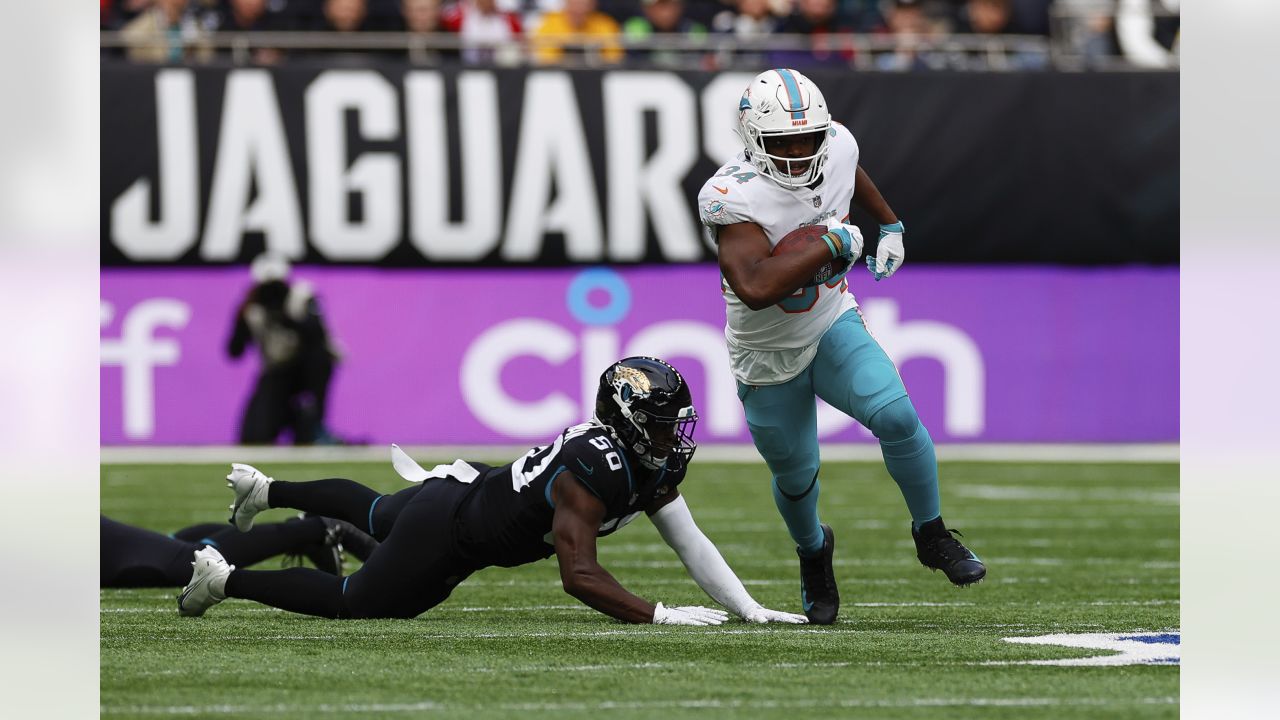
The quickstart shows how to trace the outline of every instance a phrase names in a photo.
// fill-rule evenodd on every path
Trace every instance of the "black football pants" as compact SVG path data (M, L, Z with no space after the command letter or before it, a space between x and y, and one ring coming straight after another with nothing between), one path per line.
M348 479L331 479L297 483L278 481L271 483L268 499L270 507L288 507L347 521L368 532L381 542L360 570L343 579L310 569L300 568L277 571L233 571L226 584L227 596L252 600L289 611L330 618L413 618L445 600L456 586L476 568L457 554L452 531L456 509L471 486L448 479L433 479L386 496Z

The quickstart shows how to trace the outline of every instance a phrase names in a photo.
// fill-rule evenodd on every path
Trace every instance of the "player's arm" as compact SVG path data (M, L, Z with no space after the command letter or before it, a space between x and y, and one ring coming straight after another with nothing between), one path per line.
M853 201L856 205L864 210L881 225L890 225L899 221L896 215L862 166L858 164L856 172Z
M251 338L250 328L246 320L246 311L251 300L251 296L245 300L238 309L233 326L233 331L227 343L226 350L228 356L234 359L241 358Z
M624 622L643 623L709 625L724 622L723 612L702 608L665 608L660 602L656 606L626 590L598 563L596 553L597 530L605 518L606 508L572 473L566 471L558 475L552 487L552 497L555 509L552 528L562 584L566 592L590 607Z
M757 223L743 222L717 226L717 239L719 263L722 274L737 297L753 310L761 310L780 302L808 282L821 267L832 260L832 253L827 243L816 243L800 252L772 256L770 243L762 228Z
M665 541L678 555L692 578L709 596L746 621L759 623L776 622L796 624L808 623L804 615L785 613L768 609L759 604L748 592L714 545L695 523L683 497L674 490L647 509L647 513Z
M879 224L879 235L877 249L875 255L867 254L866 259L867 265L877 281L892 276L902 265L905 259L905 252L903 244L904 226L889 206L865 170L859 165L856 172L854 203L868 212Z

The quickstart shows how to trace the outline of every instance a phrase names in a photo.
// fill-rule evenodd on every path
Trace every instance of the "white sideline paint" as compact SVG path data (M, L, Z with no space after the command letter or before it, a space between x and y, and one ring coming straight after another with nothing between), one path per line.
M314 463L389 461L389 445L310 447L170 446L114 446L101 448L101 463L106 464L211 464L232 462L265 463L269 462ZM943 461L1020 462L1057 462L1070 463L1095 462L1178 463L1180 455L1178 444L942 444L937 446L937 457ZM527 445L441 445L437 446L407 446L403 448L412 458L438 459L510 460L527 452ZM699 444L697 459L703 461L755 464L764 464L754 446L743 444ZM822 458L828 461L882 461L879 445L867 443L832 444L823 443Z
M157 715L200 715L241 714L258 717L269 714L283 713L299 715L343 713L348 714L440 711L488 710L553 712L560 711L658 710L667 709L749 709L970 707L1118 707L1178 704L1178 697L1164 696L1113 699L1103 698L1012 697L986 698L963 698L955 697L872 700L847 699L831 701L788 700L784 701L750 700L677 699L651 701L626 701L542 703L511 703L488 705L450 705L427 700L409 703L351 704L189 705L106 705L100 706L100 714Z
M1057 501L1074 503L1093 502L1109 504L1121 501L1128 502L1175 505L1179 503L1179 492L1156 492L1139 490L1093 487L1089 488L1043 487L951 483L949 488L954 494L964 497L984 500L1027 501Z

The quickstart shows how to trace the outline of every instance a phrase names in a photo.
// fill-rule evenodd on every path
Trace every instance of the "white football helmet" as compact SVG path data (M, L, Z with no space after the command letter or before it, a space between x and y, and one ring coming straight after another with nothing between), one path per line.
M759 172L787 188L801 187L812 183L820 174L827 156L831 116L821 91L806 77L795 70L780 68L763 72L753 79L740 99L738 133L745 146L748 158ZM765 145L766 138L814 133L819 135L814 154L803 157L791 158L768 154Z

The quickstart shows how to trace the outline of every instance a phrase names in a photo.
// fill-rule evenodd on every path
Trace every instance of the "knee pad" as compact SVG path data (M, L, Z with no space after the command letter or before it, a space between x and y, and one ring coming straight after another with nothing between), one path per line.
M875 361L861 364L853 371L850 384L853 396L865 403L872 403L877 399L891 393L902 392L901 381L895 369L891 363Z
M908 397L903 397L890 403L876 413L869 419L868 428L882 442L891 443L905 441L912 437L920 426L920 421L917 413Z
M818 464L814 463L796 467L788 472L775 474L774 481L774 489L786 499L792 502L797 502L808 496L817 485L818 473Z
M819 470L819 455L816 441L809 443L797 438L780 427L762 428L752 426L751 430L755 444L774 476L776 485L788 497L803 494Z

